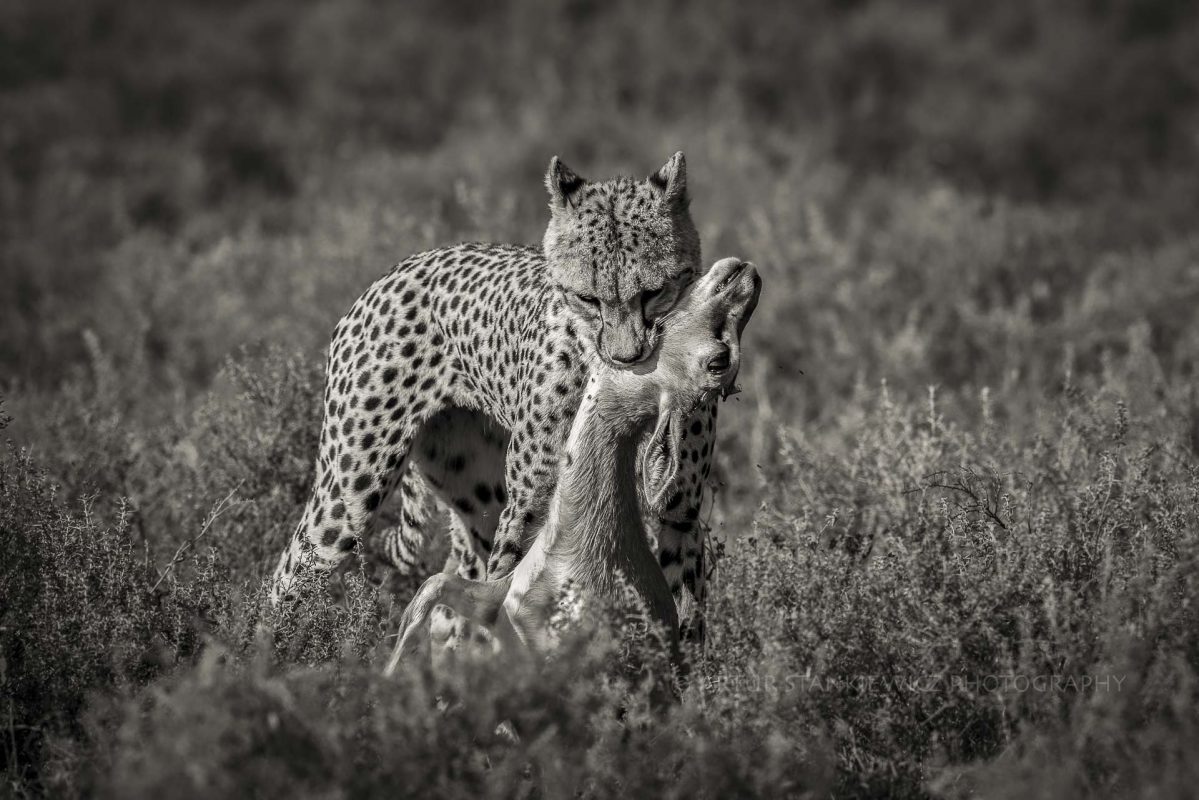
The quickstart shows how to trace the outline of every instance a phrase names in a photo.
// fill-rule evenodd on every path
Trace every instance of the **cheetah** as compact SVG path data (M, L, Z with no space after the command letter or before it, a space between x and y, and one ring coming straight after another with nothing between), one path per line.
M678 152L646 179L585 180L554 156L545 177L551 211L541 247L466 243L421 253L404 260L366 290L336 326L330 343L314 486L299 523L276 568L271 595L277 601L294 596L295 578L302 569L330 570L368 536L377 533L387 560L404 573L418 567L429 534L414 500L421 479L452 512L449 569L470 580L509 574L544 519L592 357L614 369L636 369L652 351L653 333L700 271L700 239L690 215L684 155ZM683 431L681 471L649 534L655 535L659 562L692 636L702 637L703 549L699 512L713 453L716 407L714 401L696 410Z
M616 600L629 589L655 623L660 624L677 664L679 631L676 605L643 527L636 474L640 462L641 496L656 508L677 472L682 419L698 405L731 387L740 366L742 333L757 304L762 282L753 265L731 257L719 262L689 290L686 300L667 318L657 351L644 371L615 370L596 362L572 427L546 524L511 574L488 581L471 581L445 572L427 579L403 613L397 643L384 673L390 675L419 645L432 608L442 604L472 622L488 626L504 642L541 653L553 647L550 619L565 589ZM656 417L657 423L638 457L638 445Z

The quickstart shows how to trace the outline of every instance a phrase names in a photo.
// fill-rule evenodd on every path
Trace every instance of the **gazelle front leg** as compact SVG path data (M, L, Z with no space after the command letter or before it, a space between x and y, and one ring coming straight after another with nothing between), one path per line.
M513 574L514 578L504 600L500 620L507 624L513 635L525 648L536 654L545 655L552 649L553 643L550 631L550 618L564 587L553 569L545 569L544 539L539 538Z
M451 609L455 614L472 622L494 628L511 581L511 575L492 581L472 581L454 574L438 573L425 581L402 615L399 628L398 640L385 670L386 675L393 675L400 662L416 650L427 634L430 615L436 606L443 605ZM502 641L504 625L499 625Z

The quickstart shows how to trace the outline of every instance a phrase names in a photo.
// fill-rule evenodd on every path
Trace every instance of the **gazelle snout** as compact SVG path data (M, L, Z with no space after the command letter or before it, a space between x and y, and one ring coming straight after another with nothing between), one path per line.
M681 367L680 373L673 378L701 394L730 386L739 369L741 350L741 334L756 305L761 289L761 279L754 264L736 258L726 258L718 262L695 284L678 320L676 330L667 334L666 346L672 349Z

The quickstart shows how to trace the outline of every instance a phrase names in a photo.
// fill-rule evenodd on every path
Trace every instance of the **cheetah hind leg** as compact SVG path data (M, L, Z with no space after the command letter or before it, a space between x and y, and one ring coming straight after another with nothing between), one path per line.
M433 416L418 434L412 446L412 459L396 491L380 513L381 528L372 550L404 576L428 574L431 565L445 561L449 554L440 520L443 511L454 518L450 532L457 550L470 550L476 558L450 559L461 575L474 579L482 578L498 519L507 500L504 483L507 432L482 414L462 409L447 409ZM476 559L485 566L471 572Z

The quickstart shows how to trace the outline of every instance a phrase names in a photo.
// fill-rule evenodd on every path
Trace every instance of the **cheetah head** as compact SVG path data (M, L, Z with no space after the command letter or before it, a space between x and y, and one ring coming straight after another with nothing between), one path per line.
M581 328L583 338L605 362L620 369L642 362L653 350L655 331L699 272L700 246L698 234L690 216L684 155L680 152L645 180L623 178L591 183L571 170L557 157L552 158L546 177L551 216L544 239L544 250L549 264L550 282L563 296L565 306Z

